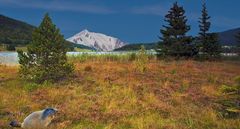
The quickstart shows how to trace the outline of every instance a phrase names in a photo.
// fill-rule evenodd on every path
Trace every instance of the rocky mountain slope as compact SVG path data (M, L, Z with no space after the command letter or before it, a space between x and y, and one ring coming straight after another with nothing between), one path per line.
M77 44L81 44L86 46L91 47L97 50L102 51L113 51L113 50L121 47L127 44L123 42L116 38L99 33L91 32L87 30L84 30L79 33L67 39L67 41L72 42Z

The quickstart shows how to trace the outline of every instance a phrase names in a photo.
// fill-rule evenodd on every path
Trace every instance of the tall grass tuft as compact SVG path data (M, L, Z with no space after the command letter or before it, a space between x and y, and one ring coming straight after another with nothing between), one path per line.
M138 66L141 67L145 66L146 62L147 64L148 59L154 59L155 57L155 55L147 54L146 50L144 48L143 52L141 49L140 51L136 53L137 52L128 52L120 54L115 54L111 53L107 54L91 54L85 53L77 55L72 55L68 57L70 62L76 63L93 62L97 62L95 61L102 62L108 62L113 61L125 63L131 62L135 61Z
M138 51L137 56L135 63L136 64L136 68L139 72L144 73L146 71L147 67L146 65L147 65L148 60L148 56L144 47L145 46L141 46L141 49Z

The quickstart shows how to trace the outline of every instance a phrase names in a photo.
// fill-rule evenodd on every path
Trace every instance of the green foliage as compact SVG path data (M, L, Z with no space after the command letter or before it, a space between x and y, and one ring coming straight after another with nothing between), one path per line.
M187 21L184 8L179 6L177 2L175 2L169 12L165 17L165 20L168 24L168 26L163 25L164 29L161 29L162 38L161 36L160 39L162 40L163 44L159 44L157 49L156 50L158 54L158 57L165 56L171 56L179 58L180 57L191 57L195 55L196 54L195 47L195 46L191 44L192 39L190 36L186 36L186 33L190 30L190 26L188 24L187 26Z
M236 77L235 80L236 84L233 86L231 86L223 85L220 90L222 94L222 98L219 102L221 105L221 109L224 116L231 117L240 117L240 76Z
M41 83L47 80L52 81L57 81L64 78L68 76L72 73L74 68L72 64L67 63L67 59L66 54L68 47L63 37L60 33L60 30L56 28L56 27L52 22L48 14L46 14L40 26L33 32L32 37L33 37L32 42L28 45L26 54L22 50L18 51L18 52L20 67L20 71L21 77L26 78L24 79L32 80L36 82Z
M238 43L237 48L237 52L240 57L240 31L236 36Z
M210 29L211 23L209 20L210 20L210 16L208 14L206 6L206 3L204 2L202 7L203 7L202 11L202 15L199 22L199 26L200 30L198 40L199 44L198 46L201 53L200 56L202 59L206 59L210 60L220 58L221 48L221 46L218 39L218 35L215 33L208 33L209 29Z
M20 21L15 20L4 16L2 15L0 15L0 43L9 44L16 46L18 44L28 44L31 40L31 34L33 31L35 27L33 26Z
M202 15L199 22L199 26L200 30L199 35L200 35L200 39L202 42L206 42L207 32L209 31L211 24L211 22L209 21L211 17L209 16L207 10L205 1L202 6Z
M201 56L205 59L209 59L211 60L220 58L221 57L220 53L221 55L221 46L218 41L218 35L215 33L211 33L207 34L206 38L206 42L203 42L202 44L202 48L199 50L203 53L202 54Z
M11 45L7 45L6 49L9 51L15 51L16 49L14 45L10 44Z
M38 84L34 83L26 83L28 84L24 85L24 90L26 90L26 91L30 92L38 88Z
M79 62L83 63L81 62L92 61L100 61L104 62L109 61L126 62L124 63L135 61L137 60L137 53L133 52L129 52L131 53L115 54L89 54L85 53L77 55L73 55L69 56L69 60L72 62ZM150 59L155 59L155 55L148 54L146 53L147 58Z
M155 49L157 45L157 43L135 43L131 44L128 44L120 48L115 49L114 51L137 51L142 48L140 47L143 46L144 46L146 50Z
M146 70L147 66L146 65L148 61L148 56L144 47L145 46L141 46L141 48L137 54L136 63L135 61L136 65L136 69L140 71L142 73L144 73Z

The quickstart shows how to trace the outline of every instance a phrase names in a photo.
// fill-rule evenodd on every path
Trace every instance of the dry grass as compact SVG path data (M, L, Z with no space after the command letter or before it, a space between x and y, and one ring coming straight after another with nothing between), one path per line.
M8 128L8 123L12 120L17 120L22 121L27 115L33 111L42 109L48 107L55 107L61 110L53 124L55 128L78 129L107 128L105 129L120 128L153 129L213 129L240 129L240 119L226 119L221 117L215 109L215 100L219 97L218 88L223 84L232 84L235 76L240 75L240 62L210 62L182 61L174 61L170 62L150 60L144 73L137 71L134 62L126 61L105 61L97 60L85 61L81 63L76 60L74 62L76 69L76 76L70 80L53 84L47 82L41 85L38 85L23 81L17 77L17 67L12 67L0 66L0 128Z

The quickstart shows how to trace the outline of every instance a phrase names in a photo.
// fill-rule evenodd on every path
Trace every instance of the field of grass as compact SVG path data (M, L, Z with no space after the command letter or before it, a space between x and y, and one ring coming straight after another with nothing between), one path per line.
M85 57L73 57L69 60L76 66L75 72L75 76L68 80L53 84L49 82L39 85L21 80L18 76L18 67L0 66L0 128L9 128L8 123L12 120L17 120L21 122L31 112L49 107L55 107L59 109L59 113L51 126L54 128L64 129L90 129L94 128L99 129L120 129L124 128L143 129L240 129L240 119L228 119L221 116L217 109L217 99L221 97L218 88L224 84L230 85L234 83L233 79L240 74L240 62L229 61L215 62L199 62L190 60L180 61L157 61L152 57L147 64L145 72L139 72L136 67L136 63L131 59L135 57L129 55L121 58L114 56L91 56L85 55Z
M75 47L74 50L76 52L93 52L93 50L80 48Z

